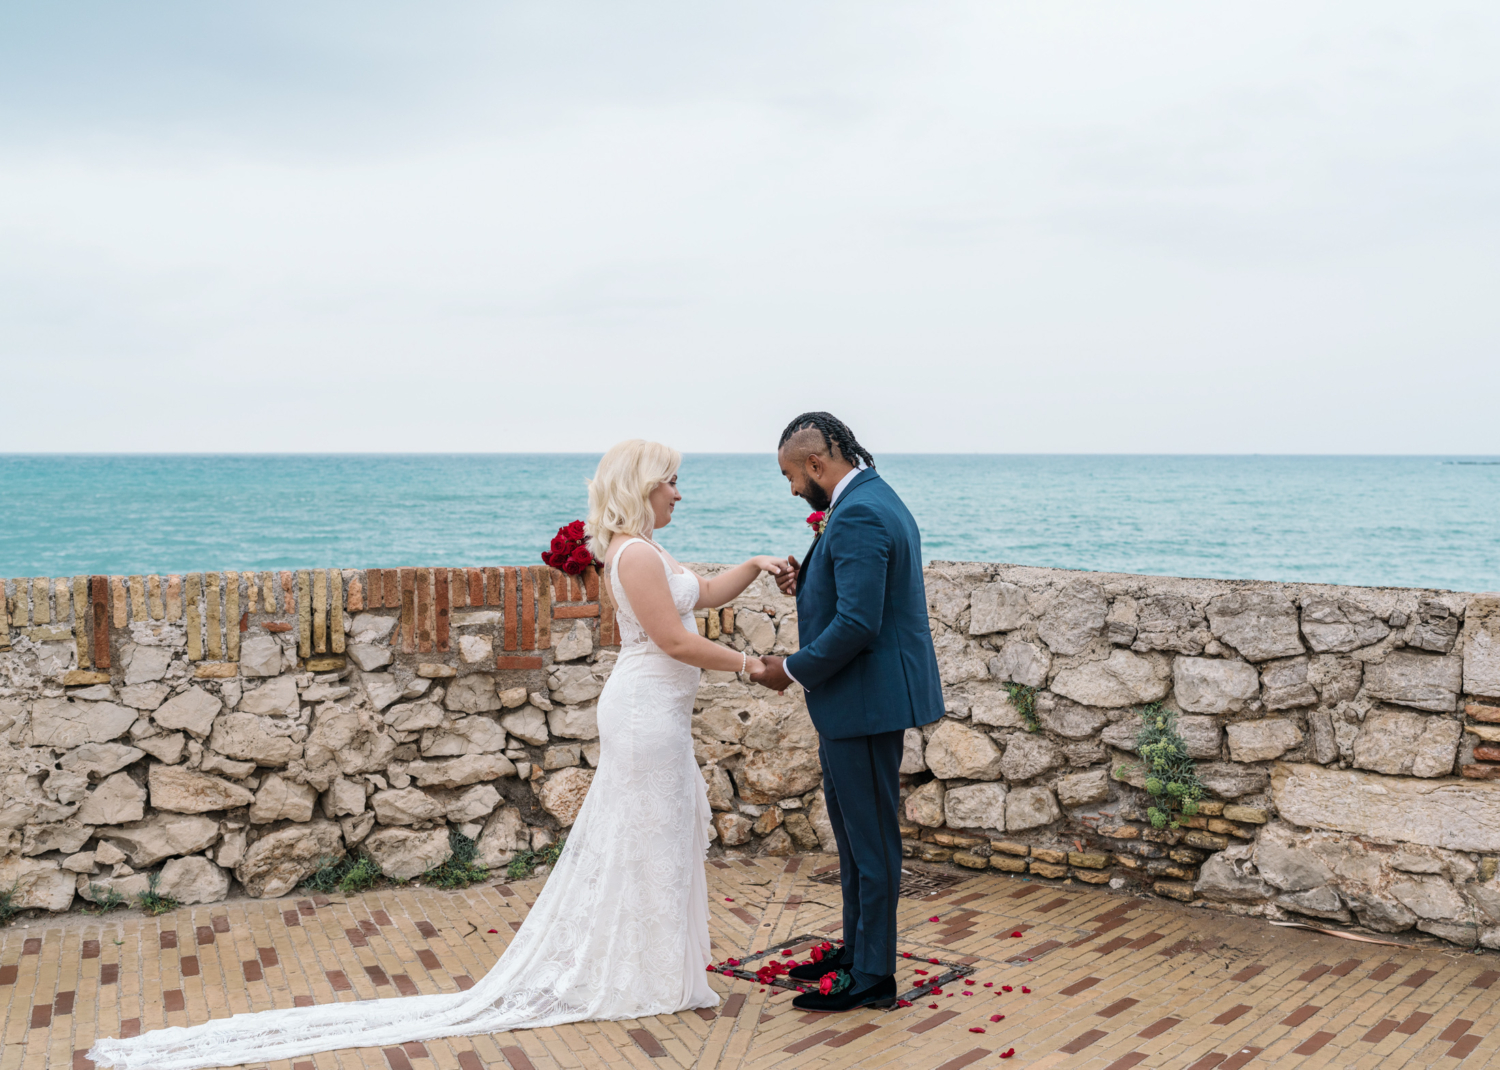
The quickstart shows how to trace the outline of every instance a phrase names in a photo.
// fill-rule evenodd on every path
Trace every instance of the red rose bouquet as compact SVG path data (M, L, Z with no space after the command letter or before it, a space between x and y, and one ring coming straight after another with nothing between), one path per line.
M541 557L544 563L569 575L580 575L594 562L593 554L586 545L585 523L579 519L561 527L553 538L549 550L542 552Z

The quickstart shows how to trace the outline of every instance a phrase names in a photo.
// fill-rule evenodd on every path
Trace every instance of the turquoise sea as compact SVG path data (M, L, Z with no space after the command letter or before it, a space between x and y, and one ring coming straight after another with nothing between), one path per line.
M1275 579L1489 591L1500 589L1500 460L1483 457L876 455L880 473L901 493L921 525L926 559L975 560L1186 576ZM534 562L558 526L585 514L587 479L598 455L0 455L0 576L51 576L292 567L510 564ZM801 554L809 540L805 504L791 497L771 454L686 456L679 480L684 499L661 540L683 560L733 561L758 552Z

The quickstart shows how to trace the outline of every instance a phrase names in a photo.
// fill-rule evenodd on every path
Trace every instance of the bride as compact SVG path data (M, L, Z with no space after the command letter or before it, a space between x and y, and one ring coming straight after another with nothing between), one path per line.
M708 580L681 567L651 536L670 522L677 501L678 452L660 444L631 439L606 452L589 487L589 546L605 564L605 578L617 606L622 650L597 705L601 752L596 774L558 863L521 928L490 972L469 991L240 1014L190 1027L167 1027L129 1039L100 1039L88 1054L100 1066L178 1070L283 1060L318 1052L546 1026L587 1019L626 1019L718 1005L705 971L711 960L704 864L711 813L693 749L689 725L701 670L760 671L761 660L698 636L692 610L723 605L739 594L763 571L779 575L787 563L761 555Z

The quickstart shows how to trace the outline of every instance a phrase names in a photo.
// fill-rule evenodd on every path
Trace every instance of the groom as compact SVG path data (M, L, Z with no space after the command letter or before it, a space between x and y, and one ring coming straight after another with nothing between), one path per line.
M794 418L781 435L777 460L794 493L826 517L800 568L794 558L778 585L796 598L801 649L785 659L769 658L755 682L779 691L794 681L804 687L807 706L819 734L824 794L839 853L842 884L844 945L838 956L791 970L792 979L815 982L836 970L831 993L809 992L793 1000L798 1008L827 1012L893 1004L895 997L897 902L902 860L899 826L899 773L905 730L941 719L944 705L926 607L919 533L913 517L893 490L876 473L873 459L844 424L826 412L810 412Z

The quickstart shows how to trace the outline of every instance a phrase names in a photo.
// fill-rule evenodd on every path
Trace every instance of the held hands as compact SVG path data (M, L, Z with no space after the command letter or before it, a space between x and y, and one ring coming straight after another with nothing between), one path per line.
M767 572L778 578L778 585L781 581L780 578L787 568L787 562L772 555L759 555L751 558L749 562L762 572Z
M751 677L752 682L757 674L764 673L766 666L764 661L757 657L750 657L746 659L744 672Z
M784 595L796 596L798 564L794 556L789 555L783 563L780 571L775 573L778 587Z
M749 673L752 682L781 693L793 682L783 668L783 658L769 657L762 659L749 659L752 664L759 662L760 668Z

